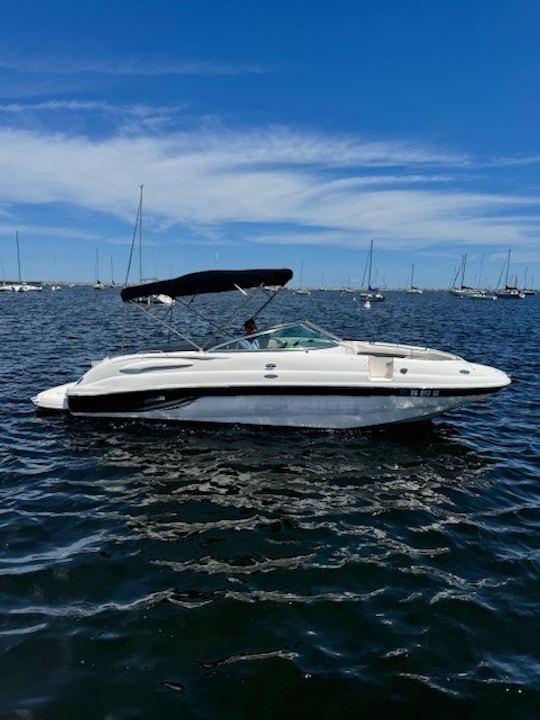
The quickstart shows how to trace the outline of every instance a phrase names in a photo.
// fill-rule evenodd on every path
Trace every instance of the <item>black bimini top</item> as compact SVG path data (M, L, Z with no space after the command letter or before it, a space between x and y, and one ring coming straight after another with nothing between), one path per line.
M124 302L159 294L167 295L172 298L202 294L223 292L237 290L239 286L243 289L261 286L283 286L292 278L293 272L289 269L284 268L280 269L213 270L188 274L180 277L134 286L125 287L121 293L121 297Z

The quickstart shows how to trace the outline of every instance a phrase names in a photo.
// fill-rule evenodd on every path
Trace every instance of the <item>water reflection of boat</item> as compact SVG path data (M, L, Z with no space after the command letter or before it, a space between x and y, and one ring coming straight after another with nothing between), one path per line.
M69 434L73 453L94 454L97 446L104 448L103 464L116 469L113 479L105 474L93 483L100 488L108 487L138 511L126 513L126 521L140 536L173 543L183 539L202 544L212 556L212 536L239 535L239 528L274 538L281 531L293 532L300 525L329 532L328 519L332 514L339 524L339 537L357 534L370 554L391 549L393 535L381 534L373 545L371 533L366 536L365 522L384 513L402 518L404 510L420 510L422 519L431 516L433 522L442 522L446 513L455 522L455 505L448 502L448 493L482 487L495 460L487 451L475 452L462 438L459 430L447 423L405 425L335 434L291 429L266 431L263 444L259 429L237 427L232 445L229 428L200 428L198 432L175 427L145 425L144 441L131 423L113 423L117 442L103 444L103 423L87 424L84 434L75 430ZM204 574L224 572L223 554L219 562L198 566ZM360 524L351 522L351 513L359 509L366 520ZM212 512L185 512L186 503L201 510L211 503ZM247 561L238 570L246 573L258 566ZM184 561L197 563L198 553L184 554ZM172 560L166 552L158 560ZM267 559L267 569L273 569L271 557ZM275 569L282 570L284 566L278 562ZM419 525L430 523L426 518ZM180 570L181 564L171 567Z
M108 358L96 363L80 380L42 392L33 399L38 408L65 411L75 416L129 418L194 422L229 423L317 428L353 428L425 420L496 392L511 382L506 374L493 368L469 362L456 355L423 347L342 339L308 321L280 324L248 336L235 336L228 322L216 324L214 332L203 342L186 337L170 322L137 305L144 314L167 327L168 331L184 340L182 347L171 350L154 350ZM210 271L123 289L122 298L126 303L158 293L177 298L194 297L217 292L240 291L243 304L228 316L234 318L262 292L264 308L278 293L267 293L265 285L284 286L293 274L288 269L264 270ZM186 308L196 310L191 303ZM230 338L224 341L224 331Z

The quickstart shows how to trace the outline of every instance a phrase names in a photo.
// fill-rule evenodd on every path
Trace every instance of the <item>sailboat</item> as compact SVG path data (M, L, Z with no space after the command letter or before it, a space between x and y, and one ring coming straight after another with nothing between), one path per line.
M473 289L468 293L464 295L465 298L473 300L496 300L497 298L492 291L486 289L482 289L481 283L483 266L484 262L484 254L482 254L480 266L480 271L478 277L477 283L478 287Z
M1 264L2 270L3 283L0 285L0 292L11 292L13 289L12 285L7 284L6 281L5 274L5 270L3 260Z
M94 286L95 291L96 290L104 290L105 288L105 284L100 281L99 276L99 251L100 250L96 249L96 282Z
M62 286L58 283L57 279L50 284L50 288L52 292L60 291ZM54 256L54 277L58 277L57 266L56 253Z
M18 231L16 231L16 246L17 254L18 276L18 284L13 284L11 287L12 290L16 292L21 292L42 291L42 286L29 284L23 281L22 277L20 248L19 237Z
M363 290L360 294L360 297L365 300L369 300L371 302L380 302L384 300L384 295L371 285L373 257L373 250L374 242L372 238L370 243L370 247L366 261L366 266L364 270L363 280L362 285L364 282L367 271L367 280L368 278L367 290Z
M138 232L139 260L139 284L149 281L143 277L143 263L142 258L143 236L143 186L141 183L140 188L140 198L137 212L130 257L126 279L126 286L131 264L132 256L136 238ZM163 294L152 294L142 298L136 298L135 303L150 305L154 304L173 305L175 301L170 296Z
M522 292L526 295L532 296L536 295L536 291L532 287L528 288L527 285L527 279L528 267L526 267L524 273L524 277L523 288ZM532 276L531 279L531 286L535 285L534 284Z
M423 294L423 290L419 288L414 285L414 264L412 264L411 269L409 288L405 291L409 294Z
M461 265L454 278L450 292L453 295L461 297L465 297L475 292L475 289L469 286L465 285L465 276L467 260L467 253L462 255ZM460 285L456 288L456 281L459 275L461 276Z
M299 286L295 291L294 290L295 294L304 295L311 295L311 291L303 287L303 260L301 263L300 277L300 281Z
M505 272L505 284L504 288L498 286L498 288L495 292L497 298L504 299L525 299L526 295L517 288L517 277L514 285L509 285L509 274L511 254L511 250L508 248L507 258L499 276L499 284L503 272Z

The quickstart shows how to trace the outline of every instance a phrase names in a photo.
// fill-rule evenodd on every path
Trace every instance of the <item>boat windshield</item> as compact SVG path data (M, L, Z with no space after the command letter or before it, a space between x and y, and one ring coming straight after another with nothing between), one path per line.
M216 346L209 349L210 352L251 351L263 350L268 351L298 349L321 349L334 347L339 345L339 339L305 323L291 323L277 326L266 331L256 333L246 337L237 338L231 341Z

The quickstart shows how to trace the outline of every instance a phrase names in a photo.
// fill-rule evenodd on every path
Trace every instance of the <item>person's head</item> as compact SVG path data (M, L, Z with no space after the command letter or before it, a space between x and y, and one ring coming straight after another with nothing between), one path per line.
M257 326L255 321L252 317L244 322L244 334L247 335L251 335L257 332Z

